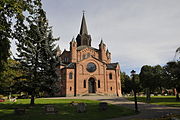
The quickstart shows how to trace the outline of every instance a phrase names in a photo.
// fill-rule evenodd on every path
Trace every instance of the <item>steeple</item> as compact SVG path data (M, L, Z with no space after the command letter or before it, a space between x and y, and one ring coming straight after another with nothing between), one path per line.
M81 24L80 33L81 35L86 34L88 35L87 27L85 18L84 14L84 10L83 13L83 15Z
M77 48L79 46L91 46L91 37L92 36L88 35L88 33L85 17L84 12L83 10L83 14L81 23L80 32L77 36L76 40L77 44Z

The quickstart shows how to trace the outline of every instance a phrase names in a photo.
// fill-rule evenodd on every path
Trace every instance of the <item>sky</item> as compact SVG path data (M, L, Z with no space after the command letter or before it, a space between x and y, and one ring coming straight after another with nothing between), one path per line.
M49 23L53 28L53 33L54 37L60 37L60 39L57 43L60 47L61 51L65 49L69 50L69 43L73 37L76 37L80 29L80 25L82 17L82 11L85 10L86 24L87 22L88 32L91 36L92 40L92 47L98 48L98 46L102 38L109 50L112 54L112 62L119 62L122 71L127 72L125 73L130 74L130 71L134 69L138 74L143 65L149 65L154 66L159 64L164 65L169 61L173 60L174 55L177 48L180 47L180 0L42 0L43 4L43 8L45 9ZM12 48L13 53L15 53L15 49L14 44Z

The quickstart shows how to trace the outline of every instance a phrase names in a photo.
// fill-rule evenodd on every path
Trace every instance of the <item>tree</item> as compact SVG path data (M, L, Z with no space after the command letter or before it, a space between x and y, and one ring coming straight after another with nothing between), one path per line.
M132 90L132 84L129 76L124 72L122 72L121 75L121 80L122 92L123 94L127 94L131 92Z
M35 6L39 6L40 0L1 0L0 3L0 71L1 73L3 71L3 67L5 63L6 61L7 63L7 59L10 55L9 51L10 47L10 40L13 39L13 32L14 32L12 28L13 28L14 24L13 23L17 21L21 22L22 24L20 25L24 25L23 21L26 19L25 14L33 14L32 11L33 7Z
M171 86L171 87L176 89L176 100L179 101L180 100L179 96L180 90L180 61L174 62L175 61L171 62L168 62L167 65L164 66L165 69L167 74L168 75L170 79L169 79Z
M157 65L153 67L153 78L155 82L153 82L157 85L154 85L158 88L154 89L155 90L162 92L163 89L166 88L167 84L166 86L166 81L167 75L166 77L164 68L159 65Z
M15 78L20 77L23 73L23 71L15 69L14 69L19 63L16 61L10 58L6 61L8 62L4 64L4 71L0 73L0 94L4 94L6 95L14 91L15 91L14 87L13 87L16 82L17 82Z
M141 71L139 75L140 79L140 83L141 83L143 88L146 88L146 101L149 102L150 102L150 92L154 89L156 88L156 82L153 77L154 77L153 72L153 67L146 65L144 65L141 69Z
M48 92L49 94L53 93L53 92L55 85L56 81L57 83L56 66L57 62L55 57L54 50L55 45L54 42L59 39L54 39L52 35L52 32L51 27L48 26L48 21L47 21L45 12L42 8L42 6L37 6L39 7L34 8L34 16L32 16L28 17L28 19L29 27L23 27L23 29L21 29L22 27L21 23L17 23L16 30L16 39L18 40L17 45L17 49L19 54L17 54L18 58L17 60L22 64L20 64L20 68L27 72L26 76L21 76L26 78L28 80L21 83L16 84L19 86L24 86L19 89L23 90L27 90L27 91L31 96L31 103L29 104L33 105L35 100L35 96L39 94L39 92Z

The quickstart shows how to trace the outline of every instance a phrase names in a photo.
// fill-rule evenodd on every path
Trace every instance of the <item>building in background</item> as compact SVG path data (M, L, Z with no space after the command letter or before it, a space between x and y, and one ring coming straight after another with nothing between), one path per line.
M121 90L120 71L120 67L118 63L111 63L111 54L107 48L106 50L106 45L104 44L102 40L101 41L99 45L99 48L95 48L91 46L91 41L92 41L91 37L88 33L85 17L83 12L81 25L80 29L80 33L77 35L76 40L73 38L70 43L70 51L64 50L61 54L61 51L59 47L57 49L57 54L59 57L61 61L61 63L59 67L60 69L59 73L60 71L61 78L59 83L58 84L60 88L59 96L73 96L92 95L96 94L99 95L120 96L121 96Z

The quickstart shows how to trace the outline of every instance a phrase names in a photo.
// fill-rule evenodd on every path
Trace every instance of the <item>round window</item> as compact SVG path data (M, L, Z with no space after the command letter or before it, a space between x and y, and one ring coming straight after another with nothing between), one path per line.
M94 72L96 69L96 65L93 63L91 62L87 64L87 71L90 72Z

